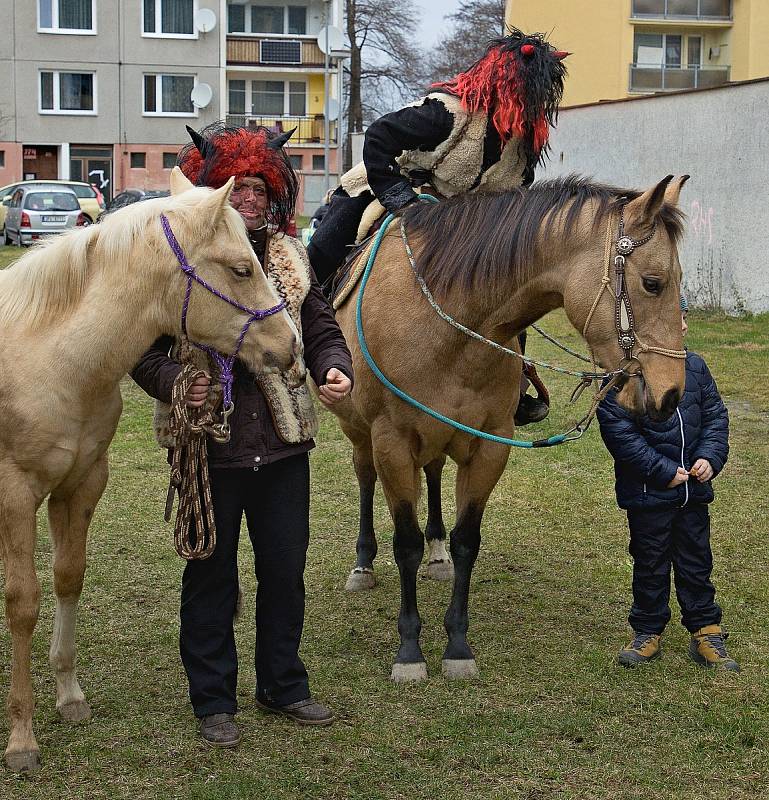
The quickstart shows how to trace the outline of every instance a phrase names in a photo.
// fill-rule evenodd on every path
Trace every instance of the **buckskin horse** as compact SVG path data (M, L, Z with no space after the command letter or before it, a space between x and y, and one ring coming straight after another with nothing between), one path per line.
M434 204L413 204L402 214L404 237L414 253L413 264L396 225L384 234L369 273L364 274L365 295L356 302L360 288L339 299L337 316L353 355L356 380L352 395L332 409L353 446L353 460L360 491L360 523L356 566L348 581L348 589L371 588L377 544L373 527L373 493L379 476L394 525L394 555L400 573L401 599L398 627L401 642L390 674L395 681L424 680L428 672L419 642L421 622L417 606L416 577L424 552L424 538L416 515L422 468L427 468L432 531L436 552L443 548L436 487L446 455L457 463L456 494L457 519L449 539L454 575L453 591L444 622L449 641L443 656L443 673L457 679L478 674L474 654L467 640L470 577L479 550L481 523L487 500L506 466L510 447L446 425L400 399L377 378L365 358L356 328L356 305L360 301L360 324L372 359L391 383L425 405L460 424L503 438L510 438L522 364L446 323L420 292L417 274L439 302L444 314L496 343L511 345L517 335L548 312L563 306L570 322L585 338L596 364L617 376L618 399L625 407L661 420L673 413L684 387L684 369L679 303L681 272L676 245L682 233L682 215L676 205L685 178L669 176L644 193L598 185L573 175L496 195L466 195Z
M293 364L299 347L296 329L253 254L240 215L228 205L233 179L218 191L194 187L176 168L171 175L172 196L136 204L107 217L102 223L61 236L36 247L0 275L0 334L2 338L0 400L0 548L5 570L6 616L12 640L11 682L7 706L10 719L10 737L4 760L15 771L31 771L39 768L39 750L33 731L33 696L30 666L32 634L38 618L40 589L35 570L36 511L46 497L54 555L53 565L56 611L49 658L56 675L57 709L63 719L77 723L92 714L75 674L75 616L84 578L87 528L107 480L107 449L114 435L122 408L119 381L160 334L181 335L183 307L189 339L229 354L234 349L253 372L277 370Z

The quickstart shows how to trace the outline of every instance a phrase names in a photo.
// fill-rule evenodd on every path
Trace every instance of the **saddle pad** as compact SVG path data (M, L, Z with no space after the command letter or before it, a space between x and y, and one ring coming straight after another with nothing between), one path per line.
M335 311L339 309L350 295L360 279L364 271L376 237L372 237L368 244L358 253L350 267L347 278L336 292L332 302L333 308Z

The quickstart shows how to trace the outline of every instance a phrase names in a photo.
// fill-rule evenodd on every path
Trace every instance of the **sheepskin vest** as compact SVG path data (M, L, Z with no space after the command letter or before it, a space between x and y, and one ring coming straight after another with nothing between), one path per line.
M318 420L311 394L305 378L306 371L300 357L291 369L280 373L255 376L256 380L269 405L276 431L281 439L288 443L299 443L312 439L318 432ZM282 300L286 301L288 311L301 337L301 307L309 291L311 283L310 266L305 249L297 239L280 234L268 238L265 269L268 280ZM157 400L154 418L155 433L160 446L173 447L174 441L168 426L170 406ZM206 353L193 348L193 360L197 366L216 376L218 369Z

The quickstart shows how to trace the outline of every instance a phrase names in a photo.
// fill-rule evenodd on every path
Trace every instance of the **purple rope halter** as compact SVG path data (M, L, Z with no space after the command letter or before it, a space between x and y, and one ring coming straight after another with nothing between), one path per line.
M182 309L181 322L183 334L187 337L187 327L186 322L193 281L197 282L208 291L233 307L248 315L248 318L242 329L233 352L230 356L224 356L210 346L190 341L193 346L206 353L213 359L219 369L223 396L224 417L225 423L233 408L232 397L233 371L234 363L251 324L255 321L264 319L285 309L287 304L285 300L268 309L251 309L224 294L197 275L193 266L188 263L186 256L173 232L167 217L162 213L160 217L163 230L169 245L176 257L180 268L187 277L187 285Z

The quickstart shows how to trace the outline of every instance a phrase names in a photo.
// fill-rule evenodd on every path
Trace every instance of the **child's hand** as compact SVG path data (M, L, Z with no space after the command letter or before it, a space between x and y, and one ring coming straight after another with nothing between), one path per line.
M700 458L694 464L690 472L699 482L703 483L709 481L714 476L714 471L710 463L706 459Z
M673 488L679 485L688 481L689 477L689 473L682 467L678 467L676 474L666 487L669 488Z

